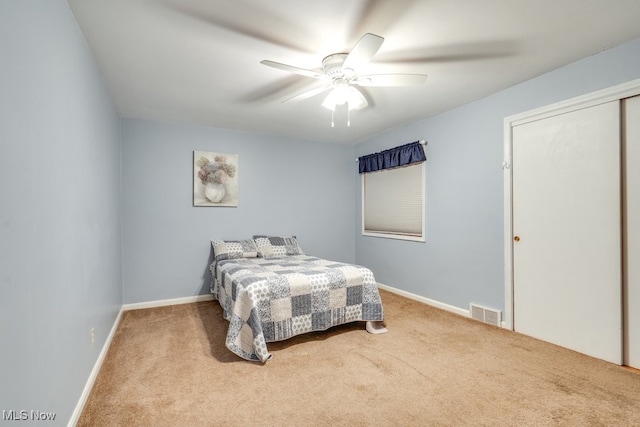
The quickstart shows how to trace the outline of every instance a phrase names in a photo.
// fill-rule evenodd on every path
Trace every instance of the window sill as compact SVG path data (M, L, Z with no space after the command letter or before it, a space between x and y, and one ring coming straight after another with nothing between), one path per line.
M415 236L398 234L384 233L379 233L362 231L362 236L369 237L387 238L388 239L401 240L419 242L426 243L426 240L424 236Z

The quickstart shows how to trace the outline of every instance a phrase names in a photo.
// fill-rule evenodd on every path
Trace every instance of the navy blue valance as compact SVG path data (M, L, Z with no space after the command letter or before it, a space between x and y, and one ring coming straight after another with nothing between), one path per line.
M418 141L414 142L376 153L359 157L358 160L360 174L364 173L393 168L426 161L426 156L422 144Z

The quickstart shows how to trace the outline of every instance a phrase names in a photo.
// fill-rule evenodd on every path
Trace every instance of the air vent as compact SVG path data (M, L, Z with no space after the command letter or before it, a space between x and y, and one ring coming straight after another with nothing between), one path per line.
M470 310L471 318L486 323L496 326L501 326L501 311L481 306L471 303L470 306Z

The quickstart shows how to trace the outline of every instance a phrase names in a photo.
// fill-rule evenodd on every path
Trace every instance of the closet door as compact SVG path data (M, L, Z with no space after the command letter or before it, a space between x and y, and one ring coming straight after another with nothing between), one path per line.
M618 364L622 363L621 256L620 122L620 103L616 101L570 112L512 127L513 255L513 297L514 329L519 332Z
M625 284L625 364L640 369L640 95L623 101L625 116L624 122L625 126L624 136L625 158L625 247L626 251L625 268L626 277Z

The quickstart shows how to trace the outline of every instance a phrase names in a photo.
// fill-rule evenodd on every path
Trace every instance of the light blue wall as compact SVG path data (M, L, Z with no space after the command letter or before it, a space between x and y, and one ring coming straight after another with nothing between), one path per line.
M57 412L56 422L47 425L66 425L70 418L120 308L122 297L120 217L120 122L93 59L66 2L62 0L0 0L0 410L35 410ZM96 328L96 343L90 346L90 328Z
M588 58L464 106L372 138L355 146L357 155L367 154L419 139L428 140L427 157L426 243L405 242L361 236L361 202L357 197L356 261L373 269L378 281L406 291L464 309L472 302L504 310L503 187L503 119L508 116L635 79L640 77L640 39L630 43ZM360 194L360 179L356 178L356 193Z
M354 148L350 146L316 143L188 125L182 125L132 119L124 119L123 124L123 242L124 302L131 303L206 294L210 284L208 267L211 262L211 239L244 239L256 234L295 234L306 253L340 261L355 262L354 219L355 214L353 178L354 170ZM239 207L194 207L192 202L193 186L193 150L239 154Z

